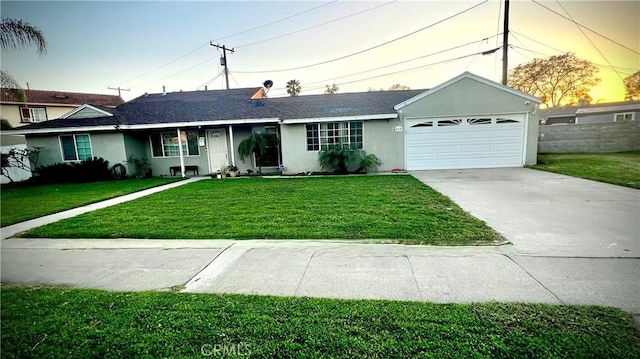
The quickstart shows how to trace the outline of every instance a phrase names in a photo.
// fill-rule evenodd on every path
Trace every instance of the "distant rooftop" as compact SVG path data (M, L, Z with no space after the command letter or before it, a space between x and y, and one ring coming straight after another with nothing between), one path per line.
M96 106L115 107L125 102L120 96L114 95L83 93L60 91L32 90L24 90L26 95L27 100L26 103L51 104L60 104L78 106L85 104L90 104ZM10 98L6 89L2 89L0 92L0 100L3 102L17 102Z

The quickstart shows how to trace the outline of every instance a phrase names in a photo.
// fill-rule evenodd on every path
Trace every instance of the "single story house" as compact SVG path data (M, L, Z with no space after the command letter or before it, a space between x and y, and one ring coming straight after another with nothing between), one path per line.
M575 106L560 107L540 110L541 125L568 124L582 124L599 123L636 121L640 120L640 100L629 101L589 104L582 104Z
M212 173L233 162L243 172L258 167L253 158L241 160L237 150L238 144L254 131L272 131L280 136L280 145L269 149L262 163L263 171L277 171L282 164L285 174L320 170L317 159L319 151L334 143L347 143L378 156L383 161L380 171L402 168L409 170L508 167L517 167L536 162L538 130L537 110L540 100L534 97L473 74L466 72L429 90L390 91L267 98L261 88L147 94L116 107L112 115L80 119L71 117L29 125L10 132L26 136L29 147L44 147L40 155L40 165L81 160L91 157L102 157L112 164L121 163L127 167L129 174L134 169L125 162L131 156L150 159L153 175L172 175L177 167L184 177L189 171L201 174Z

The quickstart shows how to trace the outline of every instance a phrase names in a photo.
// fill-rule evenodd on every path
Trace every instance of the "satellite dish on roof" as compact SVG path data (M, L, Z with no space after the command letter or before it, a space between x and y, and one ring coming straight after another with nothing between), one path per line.
M266 80L263 84L264 87L268 89L270 89L273 85L273 81L269 80Z

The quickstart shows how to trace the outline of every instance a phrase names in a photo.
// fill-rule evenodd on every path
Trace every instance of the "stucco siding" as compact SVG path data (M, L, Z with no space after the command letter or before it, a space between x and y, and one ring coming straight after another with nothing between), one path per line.
M59 139L59 136L28 136L26 140L28 148L40 147L41 149L38 159L38 166L44 166L53 164L63 162Z
M525 164L530 165L536 163L537 154L538 126L539 120L536 110L537 105L533 102L516 95L469 78L465 78L406 106L401 109L403 118L418 117L447 117L479 114L486 115L522 113L528 116L526 126L527 130L525 154Z
M110 167L118 163L126 165L126 153L124 144L123 133L92 133L90 136L92 152L93 156L96 157L102 158L108 161Z
M401 125L400 121L395 120L369 120L363 121L363 149L368 153L376 155L383 163L378 169L378 171L389 171L394 168L399 168L403 167L404 160L403 145L403 136L402 132L395 132L394 128ZM287 124L281 126L282 152L283 160L286 174L295 174L309 171L313 172L322 170L318 162L318 155L319 151L307 151L306 124Z
M317 159L318 157L318 151L307 151L306 130L305 124L294 124L290 125L281 125L282 158L286 174L296 174L301 172L316 171L320 170Z
M10 123L13 128L18 127L26 125L32 122L22 122L21 120L20 107L27 106L23 104L2 103L0 106L0 111L2 118L6 120ZM34 107L45 107L46 110L47 120L52 120L58 118L63 115L76 108L78 106L50 106L28 105Z

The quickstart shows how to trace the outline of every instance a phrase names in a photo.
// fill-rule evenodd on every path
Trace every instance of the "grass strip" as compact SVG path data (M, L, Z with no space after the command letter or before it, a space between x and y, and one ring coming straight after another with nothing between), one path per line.
M617 185L640 189L640 151L635 151L631 152L598 154L584 154L580 153L570 154L544 154L538 155L538 164L530 167L536 169L568 175Z
M148 357L197 358L211 356L266 358L376 358L453 357L496 358L640 358L640 340L628 314L618 309L593 306L564 306L533 304L436 304L432 303L229 295L194 294L165 292L113 292L59 288L4 287L1 292L2 358L44 357L51 358L85 358L89 357L120 358Z

